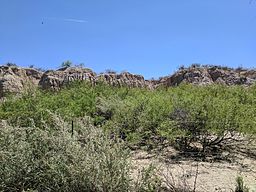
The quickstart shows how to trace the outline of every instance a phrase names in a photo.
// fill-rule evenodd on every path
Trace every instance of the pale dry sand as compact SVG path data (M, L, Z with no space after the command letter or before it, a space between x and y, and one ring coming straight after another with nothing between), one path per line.
M140 150L134 151L132 154L132 160L134 167L134 173L132 174L137 174L139 170L152 164L157 167L157 173L162 179L168 183L175 183L176 186L180 185L184 187L185 181L192 190L194 188L194 184L196 175L197 175L196 184L196 191L208 192L225 192L234 191L236 183L236 177L241 175L244 179L244 182L251 190L256 192L256 161L255 159L239 155L236 156L234 161L230 162L226 161L214 161L210 162L196 161L195 159L181 158L180 159L174 158L170 158L170 156L175 156L177 152L172 148L170 147L165 149L159 153L150 153Z

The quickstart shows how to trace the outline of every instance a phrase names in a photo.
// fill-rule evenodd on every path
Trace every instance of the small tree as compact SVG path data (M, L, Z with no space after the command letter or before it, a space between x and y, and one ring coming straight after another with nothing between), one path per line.
M67 60L67 61L62 62L61 67L71 67L73 65L71 61Z
M179 70L184 70L185 68L184 64L183 66L182 64L180 67L179 65Z
M5 66L12 67L16 67L18 66L14 63L9 62L5 64L7 65Z
M200 68L201 64L197 63L193 63L191 66L193 68Z
M116 71L115 71L111 69L106 69L105 72L109 74L116 74Z

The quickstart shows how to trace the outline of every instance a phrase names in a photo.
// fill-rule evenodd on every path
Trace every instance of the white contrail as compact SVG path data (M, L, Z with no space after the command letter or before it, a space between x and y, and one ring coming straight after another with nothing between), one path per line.
M62 19L65 21L73 22L84 23L89 21L78 19L74 19L68 18L70 19Z
M88 21L81 19L67 18L59 18L51 17L47 17L43 19L53 20L60 21L73 22L80 23L84 23L88 22Z

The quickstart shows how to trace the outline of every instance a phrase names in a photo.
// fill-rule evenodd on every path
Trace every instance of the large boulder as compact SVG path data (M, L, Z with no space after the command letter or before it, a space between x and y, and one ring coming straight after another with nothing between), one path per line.
M20 93L30 89L36 88L41 78L42 74L42 72L35 70L37 69L26 68L22 68L14 66L0 66L0 98L4 96L9 93Z

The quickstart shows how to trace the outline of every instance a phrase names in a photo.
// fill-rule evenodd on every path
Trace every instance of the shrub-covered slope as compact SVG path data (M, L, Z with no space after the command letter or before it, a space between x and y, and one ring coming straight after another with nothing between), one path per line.
M27 93L18 98L9 98L0 104L0 119L4 119L14 125L17 124L25 127L35 125L43 128L45 125L54 127L54 123L52 113L58 114L69 122L81 117L88 116L92 118L95 125L111 131L117 135L121 134L128 141L142 144L158 140L177 140L181 139L182 147L188 147L191 142L200 142L204 148L211 144L217 143L222 141L223 137L235 133L255 134L256 130L256 86L246 87L235 86L229 87L218 85L205 86L201 87L189 85L182 85L177 87L167 88L161 88L154 90L121 87L123 88L112 87L104 84L93 86L83 82L76 82L58 92L59 93L38 90L37 92Z
M206 86L197 86L183 84L176 87L164 87L152 90L147 89L109 86L104 83L93 85L84 81L76 81L57 92L38 89L25 92L18 97L10 95L0 103L0 191L27 191L31 190L44 191L159 191L162 186L161 181L151 173L151 169L144 171L140 178L131 178L131 172L129 154L129 148L139 147L149 149L168 144L183 152L191 150L203 158L224 149L231 142L250 136L256 137L256 86L245 87L239 86L210 85Z

